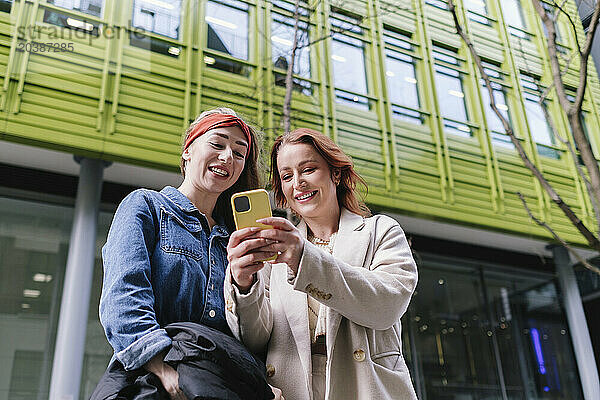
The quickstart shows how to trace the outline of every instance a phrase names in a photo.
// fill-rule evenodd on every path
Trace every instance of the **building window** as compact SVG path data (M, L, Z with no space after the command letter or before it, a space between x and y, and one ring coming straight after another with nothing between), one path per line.
M0 12L5 12L9 13L11 12L12 4L13 1L11 0L0 0Z
M443 10L447 10L447 2L444 0L425 0L425 3L432 6Z
M467 10L467 14L470 20L483 24L487 25L491 25L488 15L487 5L485 0L465 0L464 4Z
M494 145L507 148L514 149L511 139L507 134L501 121L492 108L489 93L485 82L482 78L480 81L480 87L487 125ZM508 120L510 126L512 126L511 118L507 102L506 93L506 89L503 85L503 74L498 70L498 66L483 61L484 69L489 77L496 106L504 118Z
M508 27L508 31L511 35L526 39L530 38L527 32L527 27L523 13L523 8L520 0L501 0L501 6L503 11L505 23L506 23Z
M274 13L271 25L271 33L272 59L275 70L275 83L276 85L285 87L285 79L289 63L291 59L292 50L294 39L294 18ZM304 78L310 78L311 74L310 63L309 32L308 23L305 21L299 21L297 39L297 49L293 72L296 76ZM293 89L307 95L312 94L312 88L310 82L294 77L293 80Z
M249 14L248 16L249 7L246 3L234 0L226 0L218 3L213 1L206 2L206 15L205 19L208 31L207 38L207 48L219 53L205 56L204 61L209 67L247 76L250 70L242 63L238 62L233 59L248 60L249 50ZM221 53L228 57L221 57L216 54Z
M554 28L556 35L555 41L557 44L563 42L563 40L558 22L558 18L559 14L554 6L549 4L542 1L541 3L545 11L548 16L553 22ZM545 36L548 37L548 32L546 26L542 21L541 25ZM567 51L561 45L557 45L557 50L564 53Z
M391 105L394 117L404 121L419 124L423 124L423 117L420 111L420 104L417 79L413 45L410 41L410 37L389 29L385 29L384 34L386 61L386 78L388 89L388 95Z
M366 96L368 92L365 64L365 46L362 38L364 34L363 28L360 26L361 20L359 17L352 17L332 11L330 19L332 34L331 59L333 62L333 70L336 100L339 103L349 105L367 110L371 108L369 100Z
M274 8L275 7L293 14L295 13L295 1L291 0L274 0L270 2L273 4ZM300 0L299 3L298 12L301 17L308 17L309 15L308 5L306 0Z
M520 81L523 93L526 116L531 136L537 147L538 153L543 156L551 158L559 159L561 155L559 150L556 147L556 143L555 138L549 123L545 115L544 110L540 102L540 97L542 90L538 82L538 78L529 75L521 74Z
M104 0L47 0L47 3L52 4L58 7L64 8L70 10L78 11L99 18L101 18Z
M181 0L135 0L133 7L133 25L144 30L174 39L180 39Z
M95 36L99 36L99 24L82 19L66 13L61 13L47 8L44 13L43 21L55 25L66 28L88 33ZM101 18L103 9L104 0L47 0L47 3L62 8L87 14L97 18Z
M457 57L455 52L434 45L433 54L435 62L435 80L439 109L444 121L444 131L458 135L468 137L472 136L471 129L468 124L468 116L463 85L463 73L460 69L462 63Z
M178 57L181 51L181 47L171 42L145 34L145 32L149 32L177 40L180 38L181 0L135 0L133 8L133 25L136 29L130 33L130 43L131 45L173 57ZM145 31L140 33L139 29Z

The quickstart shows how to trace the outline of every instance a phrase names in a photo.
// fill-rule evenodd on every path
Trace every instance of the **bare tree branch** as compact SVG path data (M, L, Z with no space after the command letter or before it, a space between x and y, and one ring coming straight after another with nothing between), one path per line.
M563 6L566 2L565 0L561 5L560 5L553 1L553 5L561 12L566 16L573 30L573 35L575 39L577 48L579 54L583 53L582 52L580 44L577 33L577 29L574 21L569 13L565 10ZM558 13L555 13L554 20L555 21L556 21Z
M560 65L557 54L555 25L547 13L540 0L532 0L533 5L542 20L547 32L547 45L553 81L559 103L565 112L576 144L589 176L591 189L590 196L594 198L592 204L600 204L600 170L582 125L582 105L587 83L587 65L594 33L600 17L600 0L596 5L589 29L586 35L586 43L583 50L580 54L579 85L576 91L575 99L572 104L567 95L562 77ZM597 226L600 230L600 220L596 220Z
M490 100L490 105L493 110L500 120L506 133L510 138L524 164L532 173L547 193L552 201L558 206L573 225L582 235L591 247L600 252L600 241L585 225L554 189L534 163L528 157L519 140L515 135L509 122L497 108L490 79L484 68L481 60L470 39L463 29L459 21L455 6L453 0L448 1L448 8L452 15L457 32L467 46L480 73L486 84Z
M540 220L534 216L527 204L526 200L521 192L516 192L522 202L530 218L538 225L543 227L564 247L586 268L593 272L600 275L600 269L592 265L586 260L568 244L546 223Z

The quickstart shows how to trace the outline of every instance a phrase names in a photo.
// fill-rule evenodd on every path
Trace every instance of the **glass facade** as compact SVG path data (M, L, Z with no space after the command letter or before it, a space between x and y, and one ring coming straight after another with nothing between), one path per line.
M407 315L403 318L403 328L406 332L404 347L421 399L473 400L478 399L503 399L503 392L508 399L578 399L582 396L567 326L559 301L559 297L553 278L530 277L514 273L498 272L482 267L467 267L458 263L424 263L420 266L418 286Z
M73 215L73 207L4 197L0 197L0 329L3 339L0 344L0 400L39 400L48 398L49 387L63 282ZM99 217L96 260L87 332L81 399L87 399L107 365L112 353L98 319L98 306L102 280L102 269L99 251L105 240L112 214L102 212Z

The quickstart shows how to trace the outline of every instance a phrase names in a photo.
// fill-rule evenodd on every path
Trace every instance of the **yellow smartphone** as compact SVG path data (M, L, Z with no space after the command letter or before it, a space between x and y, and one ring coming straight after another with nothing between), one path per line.
M237 230L248 227L259 227L265 229L273 228L272 226L263 224L256 222L257 219L271 217L272 213L269 199L267 191L263 189L257 189L248 191L236 193L231 198L231 202L235 224ZM271 261L277 258L274 256L262 261Z

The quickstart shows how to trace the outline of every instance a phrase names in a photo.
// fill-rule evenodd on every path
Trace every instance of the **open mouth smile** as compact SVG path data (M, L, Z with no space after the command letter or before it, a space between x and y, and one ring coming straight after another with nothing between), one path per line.
M314 191L308 192L304 192L294 197L297 201L303 202L308 200L312 198L316 195L318 191L316 190Z
M213 166L209 166L208 169L215 174L222 177L227 177L229 176L229 172L226 170L219 167Z

